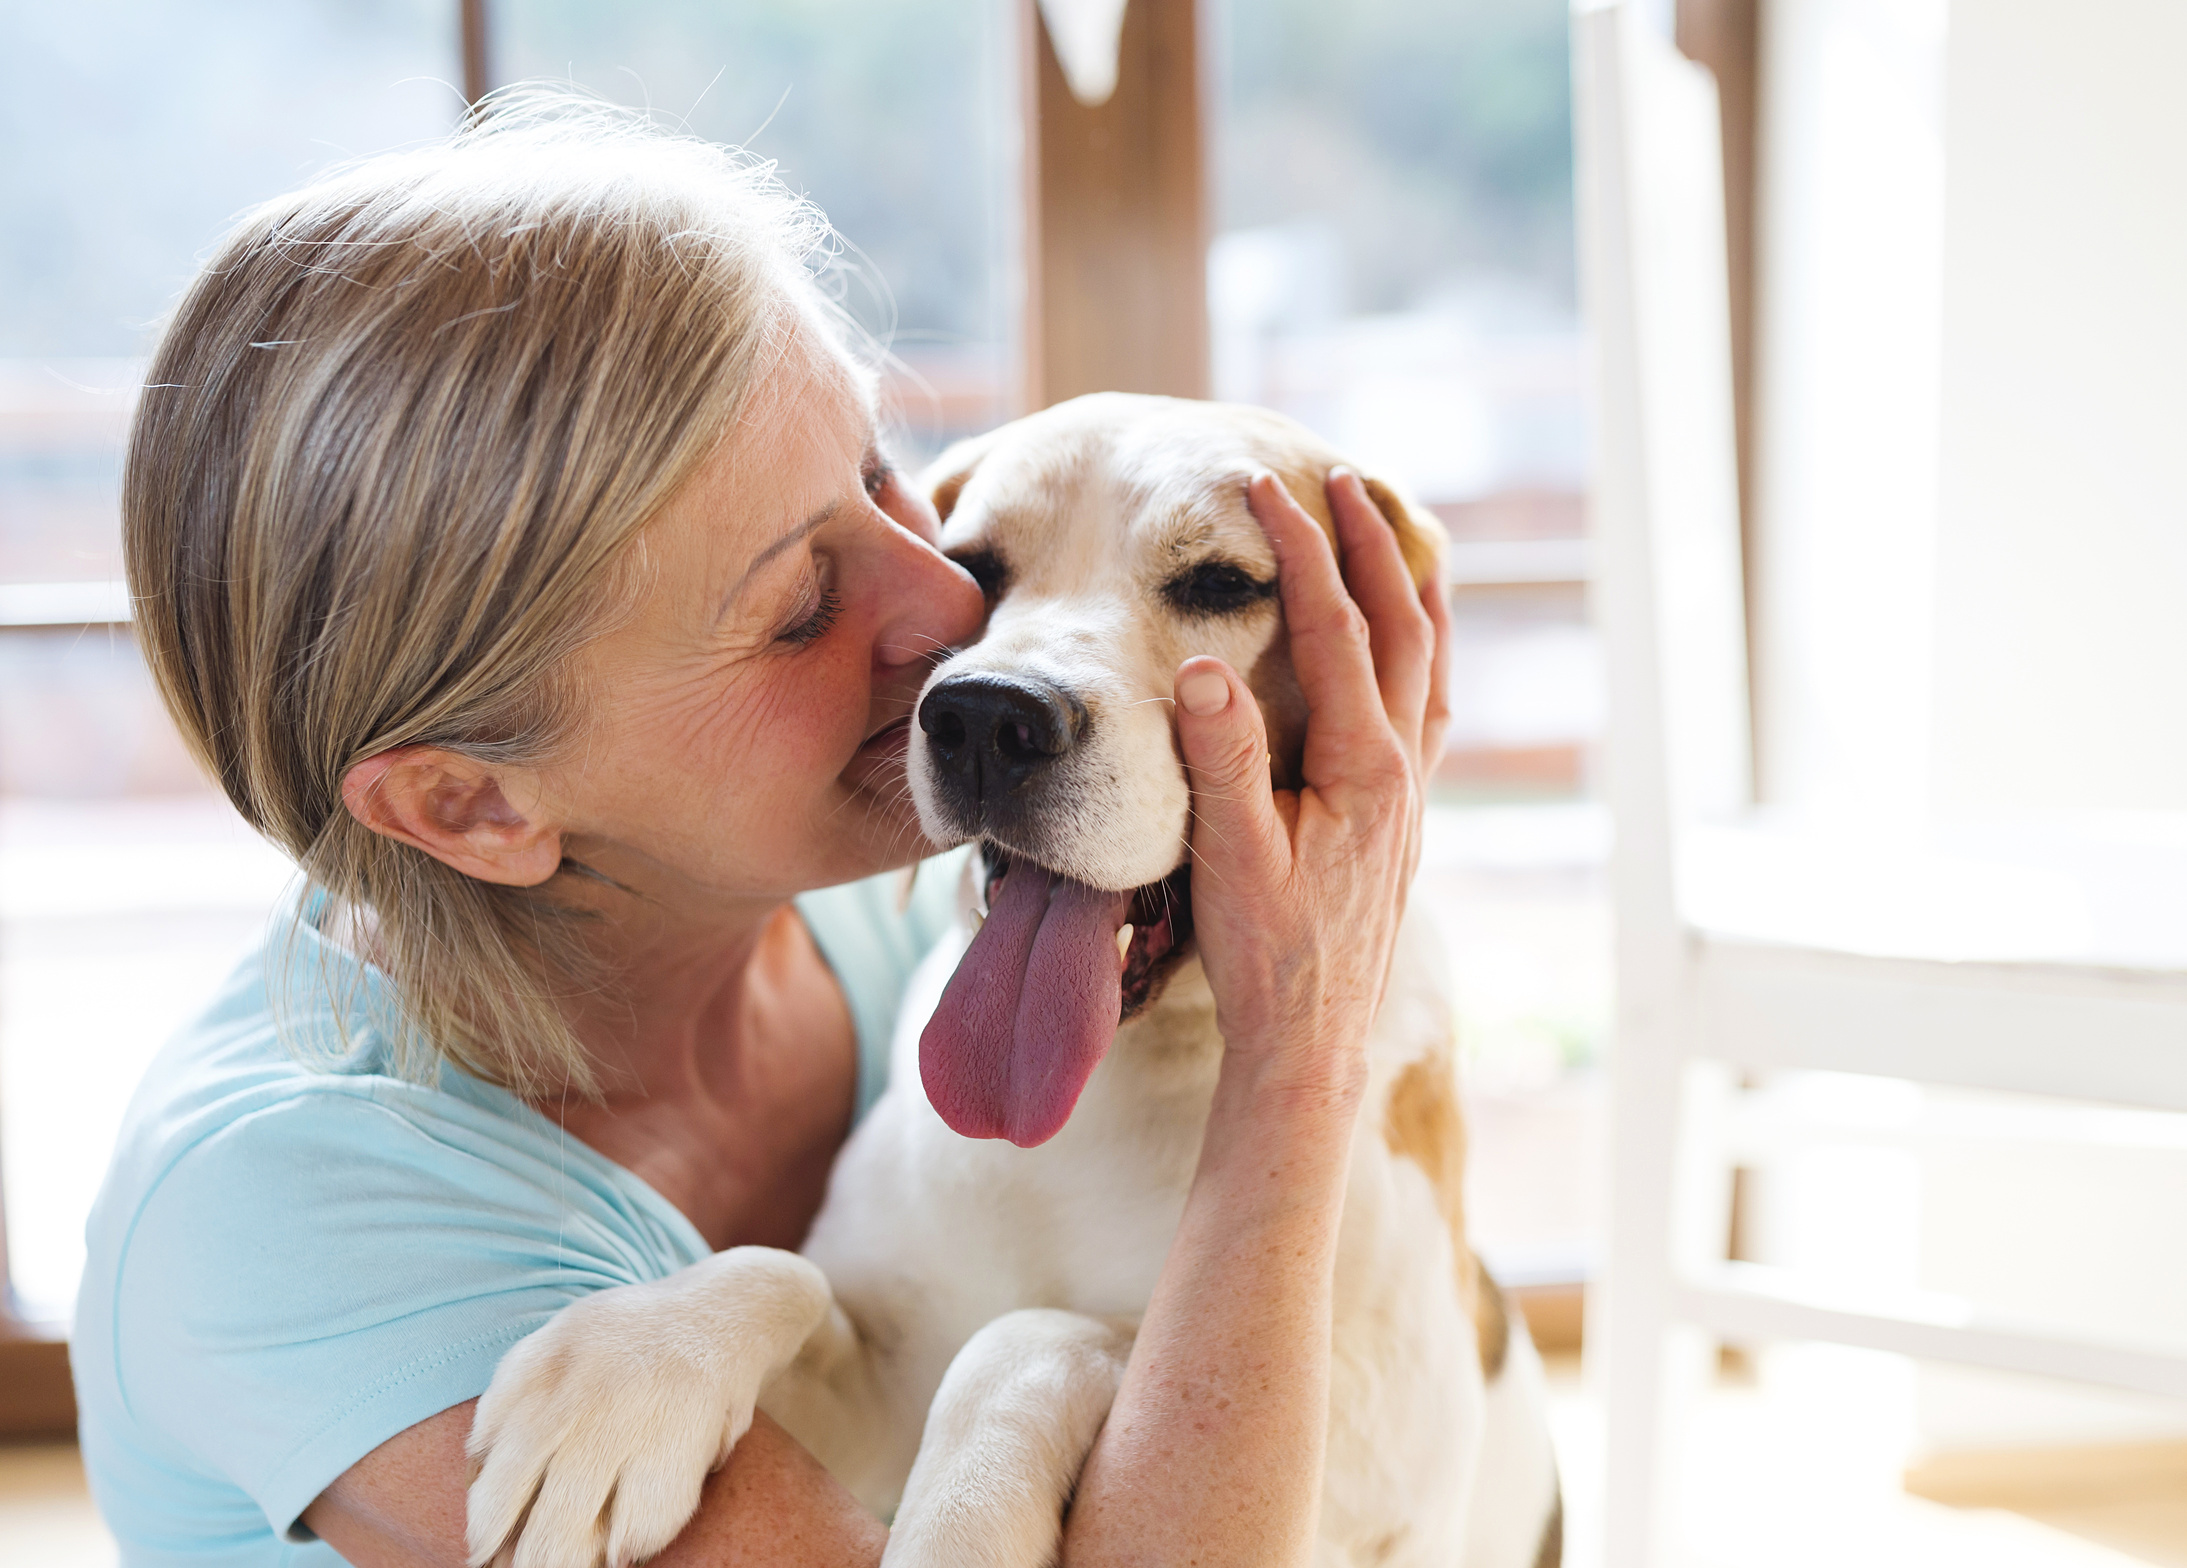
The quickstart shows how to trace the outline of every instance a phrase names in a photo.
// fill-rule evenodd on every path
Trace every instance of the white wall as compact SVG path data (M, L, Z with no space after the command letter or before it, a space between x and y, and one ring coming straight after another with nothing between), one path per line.
M1764 0L1755 559L1760 766L1765 800L1818 815L1913 823L2026 812L2187 811L2187 87L2187 2L2170 0L1951 0L1853 0ZM2094 1333L2175 1342L2187 1331L2187 1138L2083 1141L2044 1133L2025 1140L1927 1148L1897 1167L1905 1212L1918 1215L1921 1283ZM2119 1440L2187 1431L2180 1408L2054 1385L1923 1367L1916 1384L1922 1435L1947 1447ZM1839 1175L1822 1184L1777 1180L1765 1222L1787 1256L1813 1254L1856 1200Z
M1943 314L1942 485L1937 567L1935 796L1944 812L2006 808L2187 808L2187 86L2187 7L2178 0L1962 0L1952 8L1949 43Z
M1905 820L1927 809L1941 275L1944 233L1944 0L1765 0L1762 35L1757 305L1755 547L1759 784L1767 802L1817 812Z
M1957 0L1947 41L1940 494L1936 564L1934 806L1942 818L1994 812L2187 809L2187 98L2178 73L2187 53L2187 6L2171 0ZM2092 1332L2176 1344L2187 1330L2187 1146L2176 1135L1931 1153L1923 1176L1924 1283ZM2187 1431L2178 1406L1926 1367L1916 1381L1920 1429L1940 1446L2115 1441Z
M1919 1283L1926 1288L1973 1299L1999 1315L2070 1325L2091 1337L2175 1347L2187 1344L2187 1132L2180 1117L2087 1106L2049 1130L2071 1135L2011 1137L1941 1142L1921 1151ZM2187 1435L2187 1411L2175 1402L2034 1379L1923 1365L1915 1377L1917 1429L1927 1444L1943 1448L1995 1448L2174 1439ZM2012 1100L1931 1091L1931 1103L1944 1111L1958 1104L2024 1113Z

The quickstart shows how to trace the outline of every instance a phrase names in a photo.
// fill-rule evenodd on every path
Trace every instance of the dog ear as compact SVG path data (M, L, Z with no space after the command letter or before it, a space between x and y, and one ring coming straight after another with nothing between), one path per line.
M1439 519L1425 509L1411 503L1392 485L1380 479L1364 478L1364 486L1369 497L1395 532L1402 555L1416 584L1422 586L1439 577L1448 537Z
M956 441L941 453L921 476L921 483L927 490L940 521L946 523L954 509L964 486L994 444L995 432Z
M1433 513L1408 501L1397 487L1385 480L1361 476L1368 497L1392 529L1406 565L1416 585L1424 586L1439 576L1448 536ZM1303 460L1296 466L1285 466L1277 470L1295 500L1321 525L1334 547L1336 540L1335 525L1326 494L1327 468Z

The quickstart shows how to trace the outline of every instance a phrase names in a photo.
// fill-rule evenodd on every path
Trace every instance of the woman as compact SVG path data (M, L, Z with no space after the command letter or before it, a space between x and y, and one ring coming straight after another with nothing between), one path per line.
M826 228L751 166L598 112L513 103L445 145L362 164L250 215L191 289L161 344L133 435L123 505L141 636L177 723L244 815L300 861L312 887L289 922L159 1058L132 1107L93 1220L75 1346L87 1466L129 1563L461 1563L469 1415L503 1351L583 1292L658 1277L733 1243L796 1246L820 1204L831 1159L874 1094L897 996L949 899L948 873L859 881L927 854L901 778L907 719L932 653L978 633L981 591L935 550L936 516L881 455L870 384L805 269ZM1305 1562L1319 1489L1334 1229L1363 1078L1361 1052L1416 849L1421 760L1440 736L1439 606L1414 594L1356 478L1332 480L1356 606L1324 537L1270 478L1249 499L1276 544L1301 680L1317 695L1307 791L1272 797L1257 712L1236 672L1200 657L1177 672L1178 733L1196 788L1196 920L1228 1050L1187 1214L1069 1520L1067 1561ZM764 1417L708 1485L698 1517L659 1562L874 1563L886 1532Z

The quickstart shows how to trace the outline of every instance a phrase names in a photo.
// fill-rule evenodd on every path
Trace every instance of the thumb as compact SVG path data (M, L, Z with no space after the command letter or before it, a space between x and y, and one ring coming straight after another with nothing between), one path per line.
M1194 656L1179 667L1174 686L1180 744L1191 781L1194 816L1192 847L1195 862L1209 866L1219 877L1247 884L1281 877L1285 835L1273 801L1266 735L1258 705L1244 682L1229 665L1211 656Z

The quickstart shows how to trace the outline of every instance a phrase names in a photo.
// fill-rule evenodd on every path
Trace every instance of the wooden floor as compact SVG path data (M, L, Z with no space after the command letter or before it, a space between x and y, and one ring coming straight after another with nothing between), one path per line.
M113 1568L117 1558L115 1547L91 1504L78 1454L72 1443L0 1446L0 1563L27 1568Z
M1706 1397L1696 1413L1684 1489L1690 1546L1685 1568L2019 1568L2187 1568L2187 1485L2078 1508L2051 1506L2032 1512L1955 1508L1909 1496L1897 1483L1901 1458L1875 1420L1891 1401L1875 1396L1875 1380L1893 1377L1892 1368L1839 1353L1805 1353L1807 1358L1752 1384L1725 1384ZM115 1568L116 1552L90 1503L76 1451L70 1445L0 1446L0 1563L27 1568ZM1599 1544L1598 1474L1591 1462L1600 1433L1599 1409L1583 1388L1575 1359L1552 1360L1553 1416L1565 1468L1573 1568L1587 1568Z
M1767 1351L1757 1377L1724 1381L1698 1401L1675 1487L1684 1549L1674 1568L2051 1568L2187 1568L2187 1489L2174 1488L2072 1509L2049 1504L2037 1511L1952 1507L1909 1495L1900 1484L1909 1444L1911 1365L1897 1359L1831 1347L1803 1346ZM1582 1382L1576 1357L1551 1360L1553 1419L1566 1484L1572 1568L1588 1568L1600 1558L1600 1409Z
M2052 1507L2028 1512L2029 1517L2049 1527L2115 1550L2134 1560L2168 1568L2187 1568L2187 1486L2141 1499L2113 1500L2071 1508Z

